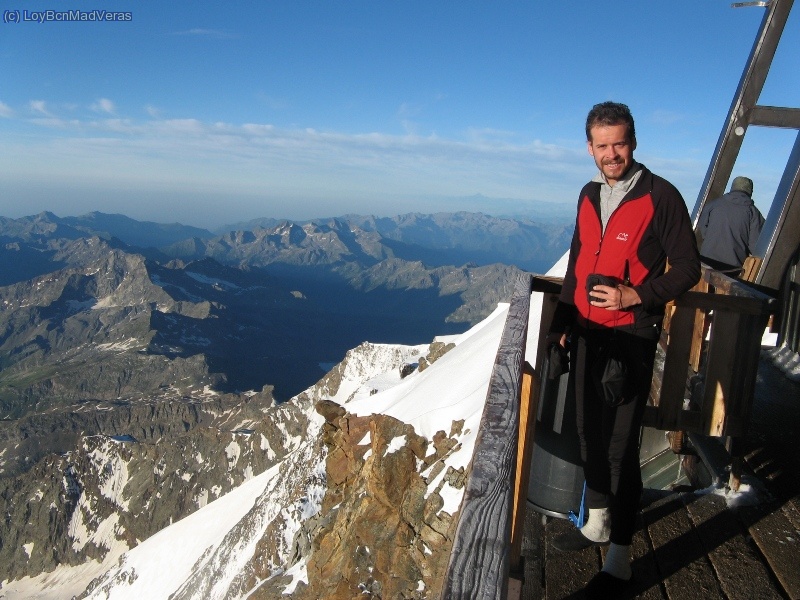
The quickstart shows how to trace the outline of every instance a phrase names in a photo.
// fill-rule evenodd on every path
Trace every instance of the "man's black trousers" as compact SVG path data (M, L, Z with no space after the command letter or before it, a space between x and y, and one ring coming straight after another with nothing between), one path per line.
M636 335L620 330L597 330L577 329L571 340L575 382L576 416L586 483L586 508L609 508L611 519L611 543L630 545L635 528L642 488L639 454L640 427L651 384L654 360L659 331L654 326L643 335ZM628 392L618 407L611 406L600 394L593 381L592 370L600 358L603 345L608 343L612 335L617 336L617 342L628 369Z

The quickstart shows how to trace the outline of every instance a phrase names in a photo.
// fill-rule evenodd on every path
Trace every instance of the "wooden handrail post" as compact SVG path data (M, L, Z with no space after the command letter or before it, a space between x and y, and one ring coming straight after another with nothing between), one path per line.
M534 438L537 409L540 390L540 379L530 364L526 361L523 366L522 380L520 396L520 413L518 439L518 445L512 523L510 568L512 572L520 570L522 542L529 483L532 454L532 446Z

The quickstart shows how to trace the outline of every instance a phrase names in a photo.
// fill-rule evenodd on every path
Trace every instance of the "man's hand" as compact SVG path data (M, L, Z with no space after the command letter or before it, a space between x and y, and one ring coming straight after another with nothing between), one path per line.
M592 296L599 298L599 300L591 301L590 305L600 308L604 308L607 310L622 310L641 303L641 299L634 288L622 285L614 287L605 285L595 285L592 290Z
M546 341L547 347L554 343L559 343L562 347L566 348L567 340L567 335L565 334L552 333L547 336Z

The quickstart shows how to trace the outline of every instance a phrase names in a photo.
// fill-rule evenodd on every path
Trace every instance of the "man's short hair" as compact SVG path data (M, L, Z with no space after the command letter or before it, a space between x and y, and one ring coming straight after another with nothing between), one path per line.
M611 126L623 124L627 126L629 137L631 141L635 141L635 129L634 120L628 106L624 104L608 101L594 105L587 117L586 124L586 131L587 141L592 142L591 129L596 126Z

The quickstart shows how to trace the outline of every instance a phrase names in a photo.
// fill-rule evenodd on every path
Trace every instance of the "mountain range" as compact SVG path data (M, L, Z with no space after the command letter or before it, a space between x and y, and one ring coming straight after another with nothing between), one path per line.
M282 226L293 225L301 229L311 226L331 232L355 253L346 260L357 260L365 265L390 257L411 261L420 261L431 267L453 265L502 263L535 272L545 272L563 252L565 239L570 239L573 223L572 206L566 211L559 205L552 205L548 217L535 220L528 218L493 217L480 213L463 212L428 214L412 213L391 217L351 215L297 222L267 218L220 227L214 231L178 224L165 224L138 221L122 215L93 212L81 216L60 218L50 212L15 220L0 217L0 235L14 239L34 239L46 236L74 239L81 237L96 236L108 240L115 238L134 248L164 249L176 245L168 253L174 257L195 258L202 256L236 257L234 247L255 240L241 234L248 232L271 231ZM241 250L252 257L259 249L250 247Z
M450 347L429 341L436 335L458 335L479 323L509 296L521 267L491 260L517 253L520 265L562 255L572 232L570 226L545 226L476 214L407 215L390 219L351 216L298 223L283 221L218 234L180 225L159 225L101 213L63 218L46 213L20 219L0 219L0 509L8 516L0 532L0 583L103 560L120 547L129 548L282 461L305 441L324 453L320 436L306 432L312 420L325 431L341 414L330 408L325 427L309 415L350 380L340 374L343 356L365 344L403 344L414 350L395 350L362 369L421 372ZM382 386L373 380L367 393L378 394Z
M354 349L320 381L287 403L265 407L262 418L248 428L224 434L205 427L154 445L116 437L88 435L71 455L58 457L50 470L64 477L39 477L17 492L18 503L2 506L12 517L27 511L32 524L8 539L18 552L9 562L15 569L0 589L9 600L23 598L186 599L228 598L333 600L355 597L436 598L448 560L466 475L476 439L495 354L508 308L502 305L486 319L463 334L438 338L432 344L415 346L365 343ZM76 506L58 534L47 538L35 537L39 516L67 514L62 505ZM181 498L195 509L148 537L147 528L163 521ZM71 552L60 564L37 573L33 568L53 545ZM428 367L407 372L405 365L418 367L424 357Z
M179 370L192 369L192 378L231 393L270 386L282 401L313 383L325 372L318 364L331 364L361 341L419 343L436 334L457 333L486 316L498 302L506 299L519 268L532 253L549 266L565 251L570 229L536 226L479 214L411 215L387 219L353 217L301 224L284 221L269 229L231 231L221 236L181 237L198 233L198 229L135 222L123 216L98 213L61 219L50 213L15 220L0 218L0 299L5 307L0 316L0 416L19 416L54 393L64 397L116 398L137 390L149 392L180 378L170 374L160 380L149 372L165 356ZM492 263L446 263L456 255L510 259ZM83 381L78 386L64 378L78 371ZM59 362L56 380L48 372ZM163 247L145 246L148 242L169 243ZM110 360L115 368L99 367ZM511 254L524 259L514 264Z

